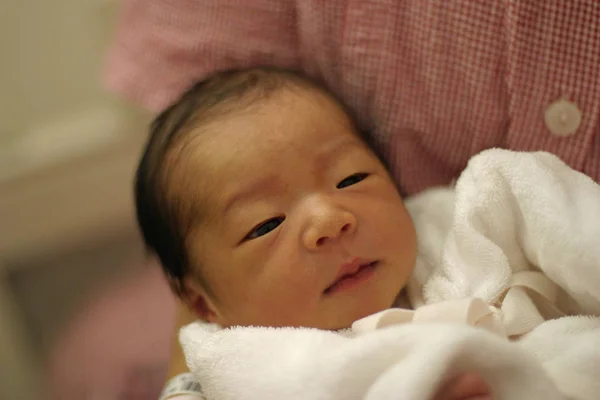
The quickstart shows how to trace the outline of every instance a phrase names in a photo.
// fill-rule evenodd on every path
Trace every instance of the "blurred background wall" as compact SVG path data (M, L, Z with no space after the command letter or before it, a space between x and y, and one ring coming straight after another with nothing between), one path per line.
M160 388L166 365L173 321L174 302L156 266L146 262L134 219L131 191L132 176L142 145L149 116L107 94L100 83L101 69L114 26L119 4L117 0L2 0L0 7L0 399L153 399Z

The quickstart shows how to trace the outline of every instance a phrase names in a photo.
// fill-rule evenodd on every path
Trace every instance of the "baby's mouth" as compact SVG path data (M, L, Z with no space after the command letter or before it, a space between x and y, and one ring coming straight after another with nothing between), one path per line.
M335 281L325 289L324 294L327 295L331 295L344 292L356 287L367 281L372 275L379 262L377 261L368 261L359 259L355 259L341 266Z

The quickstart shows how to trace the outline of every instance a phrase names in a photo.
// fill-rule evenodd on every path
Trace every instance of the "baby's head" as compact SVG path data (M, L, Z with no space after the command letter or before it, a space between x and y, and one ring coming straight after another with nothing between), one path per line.
M220 72L195 85L175 104L161 114L152 125L151 136L138 170L135 190L138 219L147 246L157 254L174 288L202 319L225 326L301 326L332 329L348 328L353 321L391 306L412 273L416 256L416 240L413 225L395 185L385 167L340 103L325 89L295 73L272 69L257 68L248 70Z

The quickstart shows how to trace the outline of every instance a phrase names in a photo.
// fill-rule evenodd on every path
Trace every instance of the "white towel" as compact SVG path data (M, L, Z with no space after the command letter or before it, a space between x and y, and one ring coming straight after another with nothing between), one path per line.
M454 193L449 189L434 189L408 201L407 205L415 222L419 246L419 255L415 273L409 287L411 302L418 305L465 297L478 297L493 305L505 295L516 273L521 276L528 271L540 271L562 290L554 293L556 303L567 314L600 314L600 187L588 177L571 169L556 157L547 153L522 153L496 149L486 151L472 159L458 181Z
M568 317L541 323L551 313L600 315L600 189L592 180L570 169L554 156L543 153L519 153L491 149L472 159L453 190L436 188L406 202L416 223L419 246L417 265L409 287L410 298L416 306L472 297L487 301L514 335L533 330L518 341L511 341L483 330L465 325L418 322L393 326L352 336L311 329L234 328L222 330L210 325L195 322L181 330L180 338L190 369L198 378L208 399L399 399L429 400L447 379L465 371L479 373L491 386L495 399L595 399L600 391L596 378L600 370L600 319L588 317ZM541 295L528 286L542 287Z
M466 371L477 371L491 386L497 399L551 400L564 398L533 356L523 351L516 345L483 330L460 325L410 324L374 331L367 334L351 338L329 332L307 329L234 328L211 333L199 322L184 328L179 334L191 371L197 375L207 399L229 400L238 399L276 400L337 399L388 399L427 400L432 398L437 390L451 375Z

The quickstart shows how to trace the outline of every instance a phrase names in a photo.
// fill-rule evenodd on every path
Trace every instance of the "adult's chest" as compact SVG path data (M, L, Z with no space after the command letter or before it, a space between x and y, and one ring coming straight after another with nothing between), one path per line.
M385 146L394 174L407 193L411 193L433 185L446 183L458 175L472 155L491 147L504 147L523 151L543 150L556 153L572 167L600 180L600 145L598 122L600 110L600 3L593 0L568 2L549 0L544 2L526 1L463 1L427 2L419 0L341 1L310 1L298 2L299 47L304 68L321 77L356 111L363 124L373 128L377 139Z

